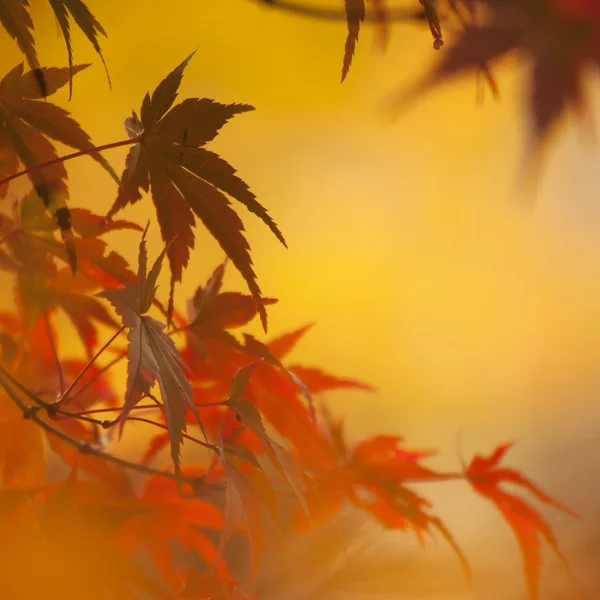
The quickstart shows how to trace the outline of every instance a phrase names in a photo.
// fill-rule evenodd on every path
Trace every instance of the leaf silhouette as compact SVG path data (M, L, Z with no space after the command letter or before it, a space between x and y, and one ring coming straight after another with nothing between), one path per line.
M201 220L245 279L259 310L263 325L266 330L267 315L254 272L242 221L232 208L226 194L243 204L264 222L285 246L285 240L274 222L243 181L236 176L233 168L217 155L203 148L233 116L254 109L246 104L221 104L209 99L189 98L172 107L185 69L193 54L188 57L161 82L151 96L146 93L139 118L135 112L125 121L129 135L138 142L130 149L116 200L106 216L108 220L121 209L140 200L142 191L151 191L163 240L170 243L168 254L172 277L169 310L172 311L174 283L180 282L194 244L195 216Z
M501 513L515 534L523 555L528 593L531 600L536 600L538 596L538 584L541 566L540 535L553 550L570 576L570 571L565 558L559 548L558 543L549 525L533 507L520 497L507 492L498 487L503 483L511 483L525 488L539 500L575 516L571 510L549 496L515 470L500 467L499 464L513 444L509 443L497 447L489 457L475 456L472 460L465 473L474 489L480 494L493 502Z
M34 25L29 12L29 2L25 0L4 0L0 5L0 22L9 35L15 40L19 48L23 52L32 71L42 96L49 95L45 69L40 69L40 64L37 56L33 34ZM105 31L82 0L48 0L56 18L67 48L69 65L69 98L72 92L72 78L77 69L74 65L71 41L71 20L72 18L90 42L100 57L104 66L110 85L110 79L98 40L98 34L106 35Z
M102 62L110 85L110 77L108 71L98 40L98 35L100 34L106 37L106 33L100 24L96 19L82 0L48 0L55 14L67 48L70 74L69 83L70 98L72 93L72 76L74 67L70 28L71 27L70 20L73 19L89 41L100 58Z
M302 473L292 456L280 445L268 436L258 409L254 403L244 397L251 376L256 366L260 364L263 360L258 360L238 370L232 381L230 396L227 401L227 405L235 411L239 417L259 438L263 444L273 464L289 483L306 515L310 518L310 514L305 499L306 490Z
M0 4L0 22L6 31L16 42L19 48L26 58L29 65L32 70L37 70L40 66L35 47L35 42L33 36L33 22L28 11L29 3L25 0L6 0ZM44 95L44 80L43 77L37 81L40 89Z
M204 286L199 286L190 302L190 322L187 328L200 338L207 336L213 337L222 341L232 341L224 332L225 329L237 328L247 324L257 315L257 307L251 296L237 292L225 292L221 291L226 264L222 262L215 270ZM278 300L271 298L262 298L265 305L275 304Z
M42 164L57 161L58 156L51 139L81 151L87 152L118 182L118 177L110 165L100 153L93 151L94 145L88 135L65 109L45 101L39 101L46 95L51 95L69 81L69 70L65 68L40 68L36 73L42 73L45 84L45 94L41 93L33 70L25 73L22 63L7 73L0 82L0 154L8 156L7 164L14 173L17 167L16 157L29 171L28 176L47 210L55 219L66 243L72 271L76 272L76 253L73 240L70 212L66 202L69 197L66 181L67 173L63 163L57 162L42 169L35 169ZM89 65L75 65L73 74L82 70Z
M182 370L184 363L172 340L164 331L164 325L145 314L153 303L156 291L156 283L168 246L162 251L149 272L147 271L146 230L140 243L139 255L138 278L137 283L130 282L120 289L106 290L97 294L111 302L129 330L127 390L123 409L117 420L122 431L129 412L144 396L148 395L154 383L158 382L163 402L165 419L168 428L171 445L171 456L178 476L180 472L179 454L186 428L185 413L189 405L201 426L201 423L192 400L192 389Z
M359 35L360 25L364 20L365 16L365 0L345 0L345 7L347 19L348 33L346 38L341 80L344 81L349 71Z

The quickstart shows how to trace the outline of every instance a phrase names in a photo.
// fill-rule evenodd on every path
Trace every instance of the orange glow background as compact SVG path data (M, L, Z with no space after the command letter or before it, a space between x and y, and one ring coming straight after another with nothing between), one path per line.
M600 424L600 214L597 180L599 151L575 119L567 119L549 151L536 204L524 204L514 192L527 138L522 79L527 69L510 64L498 71L502 98L477 107L474 77L438 90L397 121L388 120L382 110L384 97L420 74L435 57L427 28L396 24L387 53L377 52L372 28L365 25L350 74L342 86L339 82L346 31L344 23L325 23L288 15L248 0L89 0L88 4L110 36L102 44L112 80L111 92L99 60L78 29L73 32L76 61L94 64L75 78L73 100L62 89L52 100L70 109L98 145L126 138L123 121L161 79L196 47L198 51L186 70L179 95L253 104L257 111L235 118L211 146L233 165L274 217L290 244L287 252L261 223L241 207L263 293L281 299L269 312L271 336L310 322L318 323L294 353L295 361L322 366L335 373L363 378L379 388L376 394L345 392L329 396L336 410L346 415L351 436L383 431L404 434L411 446L440 449L439 468L456 468L458 432L464 456L489 452L497 444L514 438L518 443L508 459L591 519L587 463L578 453L585 440L593 440ZM512 544L511 534L483 501L462 486L452 484L427 491L471 555L483 538ZM115 183L91 160L84 158L68 163L72 203L104 214L115 198ZM180 307L223 257L217 245L199 225L196 249L176 298ZM46 1L31 2L42 64L64 66L67 54ZM157 254L160 241L150 198L118 216L150 224L151 250ZM108 238L135 265L139 238L127 233ZM16 46L2 33L2 73L22 60ZM105 154L118 172L123 167L126 148ZM561 483L572 461L579 461L578 476L567 487ZM242 279L230 269L228 288L243 289ZM570 527L582 535L590 523L584 520ZM10 290L3 286L2 304L13 302ZM79 354L76 338L62 348ZM321 5L343 6L339 0L321 0Z

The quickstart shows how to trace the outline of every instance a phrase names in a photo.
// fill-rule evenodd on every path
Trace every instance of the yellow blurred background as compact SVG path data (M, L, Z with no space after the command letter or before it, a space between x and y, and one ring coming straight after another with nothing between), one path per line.
M573 119L566 121L550 150L535 205L520 203L515 191L528 133L524 110L526 68L512 64L498 71L502 99L478 106L474 77L434 92L401 119L391 122L381 109L386 96L422 73L435 56L427 28L397 24L386 54L376 51L373 28L364 26L351 72L343 85L339 84L346 24L294 17L250 0L88 0L88 4L109 35L102 45L112 80L111 92L98 58L78 29L73 32L76 61L95 63L75 78L73 100L62 89L53 100L70 109L98 145L126 138L123 121L161 79L196 47L198 51L186 70L179 95L253 104L257 111L234 118L211 146L236 168L280 226L290 245L287 252L261 223L241 207L263 293L281 299L269 312L271 336L310 322L318 323L294 352L294 362L322 366L337 374L362 378L379 388L375 394L345 392L329 396L336 410L347 415L349 434L356 436L384 430L405 435L411 446L440 449L439 468L457 468L457 434L465 456L489 452L497 444L514 438L518 443L507 460L535 477L553 493L588 510L585 500L554 478L548 456L561 455L561 472L570 472L569 447L576 453L581 440L594 440L600 423L600 208L597 187L599 152ZM498 524L490 508L460 486L442 486L429 492L452 527L464 528L475 539ZM115 198L115 184L93 161L84 158L68 163L72 203L104 214ZM186 280L175 296L180 307L223 257L219 248L200 226ZM65 66L66 51L46 0L31 1L42 64ZM150 198L118 215L144 223L150 217L154 253L159 251L159 235ZM5 72L22 59L15 45L2 33L1 71ZM115 233L110 239L135 264L138 237ZM105 154L117 171L122 170L126 149ZM244 289L242 279L230 270L228 288ZM321 0L321 6L343 7L339 0ZM13 301L6 287L3 304ZM81 351L74 338L71 351Z

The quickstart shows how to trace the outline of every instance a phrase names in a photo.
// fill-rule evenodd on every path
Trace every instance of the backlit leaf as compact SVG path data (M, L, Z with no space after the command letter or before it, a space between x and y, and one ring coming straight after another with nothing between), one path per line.
M98 35L100 34L106 37L106 33L100 24L96 19L82 0L48 0L55 14L56 18L64 39L67 50L69 66L71 76L69 80L70 94L72 91L72 76L74 67L73 60L73 53L71 41L71 20L72 18L92 45L99 56L103 64L110 84L110 79L104 58L98 40Z
M164 325L144 313L150 308L156 291L156 282L167 247L163 250L148 273L147 268L147 253L144 233L140 244L139 257L138 279L137 283L130 282L120 289L103 291L98 294L111 302L129 330L127 390L123 409L117 420L122 431L130 411L144 396L148 395L155 382L159 383L171 445L171 456L175 467L176 473L180 472L179 454L186 427L185 414L189 406L197 417L198 423L202 425L194 405L191 387L182 369L185 365L173 341L164 331Z
M541 564L540 537L544 539L558 557L570 576L570 571L565 558L559 548L558 543L549 525L533 507L520 497L505 491L498 486L504 483L512 483L526 488L540 500L573 515L572 511L549 496L515 470L499 467L500 462L513 444L506 444L498 447L489 457L475 456L471 462L465 473L474 489L495 504L515 534L523 555L528 593L531 600L537 600Z
M172 275L170 308L172 312L172 296L174 283L181 281L183 270L187 266L195 238L193 230L196 218L201 220L245 279L260 313L263 325L266 329L266 312L253 268L243 224L225 194L239 201L265 222L281 242L285 243L279 230L266 211L235 173L232 167L215 154L201 147L216 137L221 127L237 114L253 110L251 106L243 104L221 104L209 99L188 98L173 106L184 69L193 55L190 55L160 83L152 95L145 94L139 119L135 112L125 123L130 136L138 141L130 150L116 200L107 215L108 220L121 209L140 200L142 191L151 191L163 240L170 243L168 255Z
M32 170L40 165L59 159L51 139L81 151L88 153L118 182L118 177L104 157L98 152L93 151L94 145L88 135L64 108L39 99L55 92L69 81L69 69L40 69L36 71L44 76L45 94L41 94L36 79L31 72L23 73L23 63L8 72L0 82L0 151L8 154L10 163L15 170L15 154L26 169L30 169L28 175L37 194L50 214L55 218L65 242L72 270L76 271L76 255L73 238L70 212L67 206L68 193L66 168L61 161L41 169ZM78 65L72 68L74 74L89 65Z

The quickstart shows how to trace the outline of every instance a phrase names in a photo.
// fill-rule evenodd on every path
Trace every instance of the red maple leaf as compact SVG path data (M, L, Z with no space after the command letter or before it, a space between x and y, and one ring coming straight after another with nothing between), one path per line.
M465 474L476 491L494 503L512 529L519 543L523 556L529 597L534 600L538 597L538 584L541 564L540 545L540 536L551 547L570 576L570 571L566 561L558 546L557 541L549 525L533 507L520 497L502 490L500 486L506 482L524 488L539 500L575 516L571 510L548 495L516 470L500 467L499 464L513 444L509 443L497 447L489 457L483 457L478 455L473 458Z

